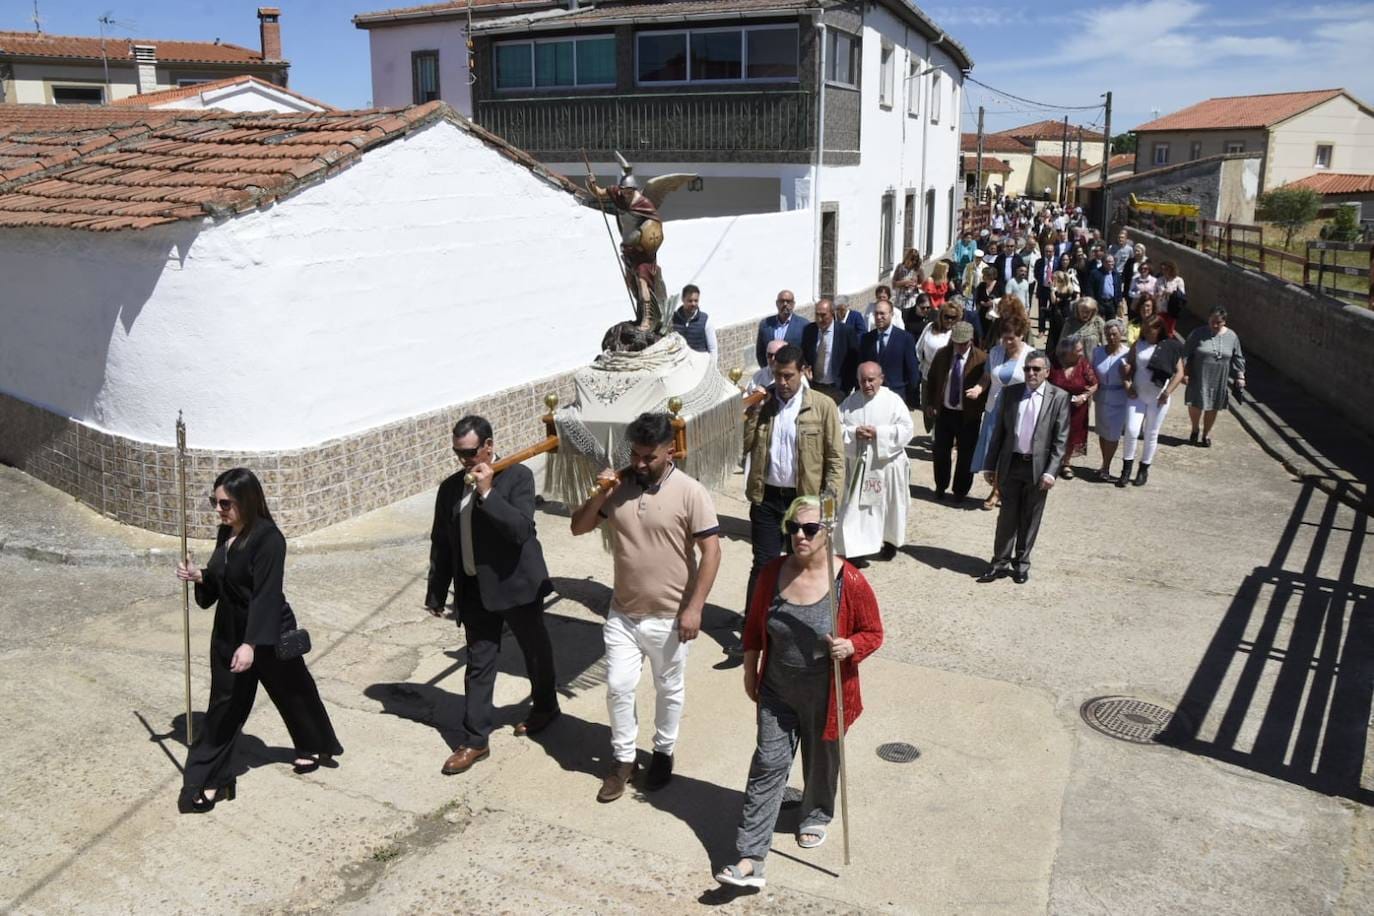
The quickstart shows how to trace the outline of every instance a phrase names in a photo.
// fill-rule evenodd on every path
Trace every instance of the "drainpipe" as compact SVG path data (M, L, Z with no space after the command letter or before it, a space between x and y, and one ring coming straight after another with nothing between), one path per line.
M813 171L811 192L813 211L813 304L821 296L821 250L822 246L821 223L821 200L820 193L825 137L825 82L827 43L826 27L818 14L816 28L821 49L818 58L817 89L818 99L818 125L815 164ZM838 262L838 250L835 256Z

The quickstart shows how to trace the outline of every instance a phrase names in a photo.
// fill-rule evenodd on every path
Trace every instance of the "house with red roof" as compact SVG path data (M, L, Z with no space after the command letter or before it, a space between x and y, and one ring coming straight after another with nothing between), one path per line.
M1136 173L1222 154L1260 153L1260 191L1328 172L1364 175L1374 173L1374 109L1342 88L1208 99L1137 127Z
M985 165L990 154L1007 167L1007 172L996 180L1007 193L1043 198L1045 188L1050 188L1050 198L1058 198L1061 158L1067 163L1067 177L1072 182L1079 168L1080 137L1083 172L1099 170L1107 140L1102 132L1078 125L1068 126L1068 158L1063 157L1064 125L1062 121L1044 120L997 132L984 134L982 143ZM964 133L960 144L966 162L975 162L978 143L976 133ZM965 170L966 189L971 191L974 183L974 171ZM985 187L991 185L985 174Z
M219 41L168 40L118 37L75 37L36 32L0 31L0 103L75 105L102 105L137 95L177 89L243 74L285 88L290 64L281 53L280 10L275 7L258 8L260 47L255 49Z
M333 106L250 75L239 75L206 82L199 82L180 87L126 97L110 103L112 107L162 109L204 109L213 108L238 112L269 111L283 113L333 110Z

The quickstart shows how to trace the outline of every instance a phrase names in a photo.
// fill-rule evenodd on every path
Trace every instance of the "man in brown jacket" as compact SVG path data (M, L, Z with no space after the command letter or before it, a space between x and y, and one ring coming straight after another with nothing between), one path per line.
M744 427L744 452L749 458L749 472L746 482L746 496L749 501L753 558L745 604L746 609L760 568L783 551L782 519L790 503L799 495L818 495L827 488L838 496L842 492L844 479L844 455L843 434L838 408L828 396L818 394L802 383L803 357L800 347L788 344L774 355L774 381L764 402L749 410Z
M970 323L961 320L952 329L950 343L937 352L924 379L923 402L927 420L934 422L933 457L936 500L943 502L951 481L951 451L957 447L957 458L953 474L953 495L956 503L965 498L973 483L972 459L978 439L988 392L985 352L973 344L974 329Z

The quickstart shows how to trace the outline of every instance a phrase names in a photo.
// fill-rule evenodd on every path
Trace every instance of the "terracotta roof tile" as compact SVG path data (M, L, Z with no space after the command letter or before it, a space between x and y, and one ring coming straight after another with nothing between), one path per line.
M1061 160L1064 167L1069 173L1076 173L1080 167L1080 160L1073 156L1064 157L1054 156L1036 156L1035 159L1049 166L1057 171L1061 168ZM1087 163L1085 159L1081 164L1082 168L1085 172L1092 171L1100 172L1100 162L1095 165Z
M103 43L109 59L133 60L133 46L154 46L158 62L237 63L262 66L266 63L259 51L228 43L132 38L106 38ZM0 31L0 57L30 57L102 60L102 40L98 37L79 37L30 32Z
M998 132L997 136L1011 137L1022 140L1062 140L1064 133L1064 121L1044 120ZM1101 143L1105 141L1105 134L1088 128L1069 124L1069 143L1074 144L1081 129L1084 141Z
M1186 130L1264 128L1284 120L1325 101L1345 93L1342 88L1259 95L1211 98L1136 127L1135 132Z
M1374 193L1374 175L1364 174L1338 173L1322 172L1288 183L1285 187L1309 188L1325 195Z
M982 161L982 169L985 174L1008 174L1013 171L1012 167L1004 160L984 154ZM975 154L964 153L963 158L964 173L975 173L977 169L977 158L975 150Z
M985 133L983 147L985 155L990 152L1031 154L1034 146L1007 135ZM961 150L966 153L977 153L977 133L963 133L961 137Z
M356 14L353 20L358 27L395 20L416 19L465 15L468 8L468 0L450 0L452 1L386 9ZM472 8L480 10L488 7L551 8L560 5L559 0L472 0Z
M405 135L411 129L444 119L550 183L585 200L587 195L565 178L549 173L534 158L460 116L441 101L400 109L290 114L236 113L219 110L90 110L52 106L0 105L0 227L51 226L91 230L140 229L176 220L214 217L261 207L350 166L369 150Z

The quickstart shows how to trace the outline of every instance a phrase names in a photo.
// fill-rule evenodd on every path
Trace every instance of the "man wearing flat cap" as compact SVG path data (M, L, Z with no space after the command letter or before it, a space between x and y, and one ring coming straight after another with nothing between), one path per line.
M987 399L986 353L974 344L974 328L968 321L960 321L953 327L949 343L935 354L924 380L923 402L927 420L934 423L933 458L936 499L943 502L950 487L952 470L952 493L956 504L965 498L973 483L971 464ZM957 460L951 457L957 449Z

